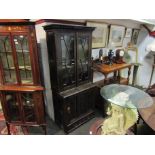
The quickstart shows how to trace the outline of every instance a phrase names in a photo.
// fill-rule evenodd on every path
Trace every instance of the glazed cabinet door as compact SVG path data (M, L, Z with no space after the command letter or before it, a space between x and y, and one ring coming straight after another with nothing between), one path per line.
M6 116L7 114L8 119L7 121L15 123L22 122L22 118L21 105L19 99L19 95L17 93L13 92L6 92L2 93L4 101L3 99L4 104L3 102L3 106L5 109L6 114L7 112Z
M79 33L81 32L77 33L77 85L79 85L89 82L91 79L91 37L90 33L83 32Z
M76 84L76 62L75 45L75 41L76 43L75 37L75 33L69 32L67 33L59 33L55 36L57 36L57 48L58 50L57 55L57 59L58 75L58 79L59 89L62 90L66 90L68 88L74 87Z
M33 54L32 49L32 42L30 42L30 38L28 34L29 33L0 33L0 60L1 68L0 66L2 78L3 84L7 84L12 85L16 84L21 85L32 85L35 83L34 78L34 60L31 58L35 57L35 54Z
M27 121L27 123L30 122L36 122L36 120L35 107L33 93L27 92L29 93L20 93L21 100L23 112L23 116L25 124Z
M0 66L1 72L1 77L2 75L1 83L3 80L3 83L8 84L16 84L17 82L17 77L15 63L15 59L11 41L11 35L8 33L0 33L0 62L1 68Z
M21 100L23 113L24 123L34 123L32 124L36 123L40 124L44 122L44 109L42 101L43 101L42 97L42 93L40 92L22 92L24 93L20 93Z
M24 33L22 34L14 34L12 35L14 46L15 51L16 55L17 62L18 66L17 65L18 70L19 78L20 81L18 81L22 84L31 84L35 83L33 81L32 68L31 61L32 63L31 57L29 38L28 34Z

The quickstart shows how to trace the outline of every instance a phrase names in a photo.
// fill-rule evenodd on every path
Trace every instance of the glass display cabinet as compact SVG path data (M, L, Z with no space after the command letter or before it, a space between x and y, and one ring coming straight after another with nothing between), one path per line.
M65 132L67 133L76 128L94 116L94 107L95 87L92 83L93 78L91 54L92 35L93 27L66 25L54 25L48 25L44 27L46 32L47 40L48 52L50 69L51 89L52 87L54 106L55 120L59 125L63 127Z
M44 110L43 97L42 93L44 88L41 86L39 70L36 39L35 32L35 27L34 23L22 20L22 21L17 20L9 21L0 21L0 88L1 102L8 129L8 133L10 134L10 124L25 126L42 126L45 131L46 126L44 116Z

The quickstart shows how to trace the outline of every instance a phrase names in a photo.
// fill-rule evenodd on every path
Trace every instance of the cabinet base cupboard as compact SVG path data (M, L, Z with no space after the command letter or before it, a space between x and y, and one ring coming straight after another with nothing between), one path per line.
M30 126L41 126L44 130L46 135L46 128L44 107L43 96L42 91L43 93L43 87L41 86L39 68L37 48L35 30L35 23L22 20L0 20L0 99L8 130L8 134L10 134L10 125L15 125L27 127Z
M94 116L94 108L95 102L94 100L96 87L92 83L93 74L92 69L91 48L92 40L92 32L94 29L93 27L66 25L48 25L43 27L46 31L49 60L50 72L51 86L53 94L54 110L56 123L63 127L64 131L68 133L82 124L87 121Z
M95 103L94 105L95 99L95 94L96 88L91 82L90 84L86 84L77 88L75 88L71 90L62 92L56 95L58 95L59 96L54 95L58 100L59 101L55 104L59 106L60 103L60 107L55 111L59 112L56 120L58 124L62 124L65 132L68 133L75 129L87 121L94 117L94 109Z

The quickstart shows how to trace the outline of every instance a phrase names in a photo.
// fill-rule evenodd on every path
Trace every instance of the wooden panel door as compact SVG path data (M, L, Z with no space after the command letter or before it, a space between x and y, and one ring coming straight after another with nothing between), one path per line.
M65 125L67 125L73 123L73 122L77 116L76 109L76 95L75 95L68 97L64 99L63 114L64 112L63 116L63 120L65 121L63 121Z
M77 116L79 117L92 111L94 111L94 105L95 107L94 103L95 93L94 94L95 89L93 87L92 89L86 90L77 94Z

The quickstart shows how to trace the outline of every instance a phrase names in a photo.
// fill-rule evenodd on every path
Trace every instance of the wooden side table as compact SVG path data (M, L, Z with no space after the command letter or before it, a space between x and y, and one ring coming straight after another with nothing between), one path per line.
M138 109L139 113L141 117L147 125L155 131L155 97L153 97L154 104L151 106L146 108L140 109Z
M108 84L109 78L108 79L108 74L113 73L114 73L114 78L113 76L114 81L118 81L118 83L121 83L121 79L122 79L120 75L120 70L125 69L127 68L128 70L128 76L126 80L125 78L123 83L127 84L129 83L129 79L131 71L132 64L127 64L125 63L121 64L117 64L115 63L111 65L104 64L100 64L94 63L93 67L94 67L95 70L102 73L102 75L103 73L105 77L104 82L104 84Z

